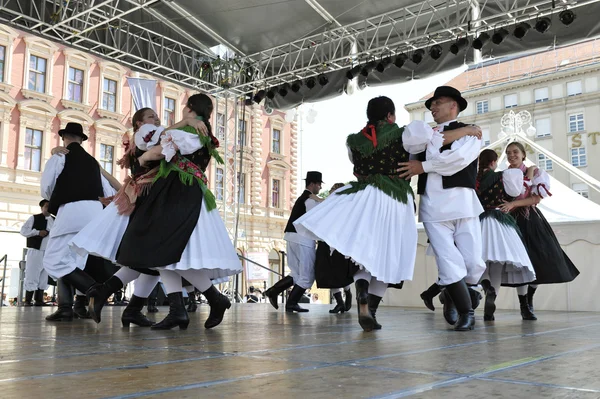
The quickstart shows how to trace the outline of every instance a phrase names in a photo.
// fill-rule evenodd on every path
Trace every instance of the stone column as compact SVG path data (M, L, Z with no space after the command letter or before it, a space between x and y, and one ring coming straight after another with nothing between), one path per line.
M263 207L261 192L262 184L262 170L263 152L262 148L263 122L262 114L263 116L262 106L255 104L252 106L251 125L251 141L252 155L255 159L251 173L247 175L250 179L250 204L252 207L252 214L257 215L261 215L264 213L262 209Z

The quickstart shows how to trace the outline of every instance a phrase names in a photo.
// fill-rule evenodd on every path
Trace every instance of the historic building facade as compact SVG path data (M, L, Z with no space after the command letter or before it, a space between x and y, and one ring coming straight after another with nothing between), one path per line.
M535 142L600 181L600 41L590 41L576 45L513 59L490 60L471 68L446 84L460 90L469 102L469 106L459 117L464 123L473 123L482 127L485 145L496 142L501 129L500 121L502 116L511 110L516 113L524 109L531 113L536 130ZM600 193L593 190L542 154L528 147L530 159L568 187L600 204ZM406 110L410 113L411 120L419 119L433 121L430 112L425 108L423 100L406 106Z

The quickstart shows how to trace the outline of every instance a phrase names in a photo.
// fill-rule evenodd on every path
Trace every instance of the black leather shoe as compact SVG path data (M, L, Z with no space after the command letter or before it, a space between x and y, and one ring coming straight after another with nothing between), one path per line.
M472 305L472 309L475 310L480 304L482 297L481 293L473 288L469 287L469 292L471 299Z
M224 317L225 312L231 307L231 303L227 297L219 292L213 284L208 290L203 293L208 302L210 307L210 311L209 316L205 322L204 327L207 329L213 328L220 324Z
M333 295L336 301L336 305L333 309L329 310L329 313L334 314L340 313L344 313L346 311L345 306L345 304L341 292L337 292Z
M150 320L141 312L147 299L138 297L136 295L132 295L128 305L123 312L121 319L123 327L129 327L131 323L141 327L149 327L155 324L154 322Z
M271 287L264 292L264 295L275 309L278 309L278 296L283 292L293 285L293 278L290 276L286 276L280 280Z
M150 313L154 313L159 312L159 310L156 305L156 299L148 299L147 312Z
M382 325L377 322L376 315L377 310L380 303L382 299L381 297L371 294L369 294L368 297L368 304L369 310L373 318L374 322L374 330L378 330L382 329Z
M62 308L64 309L59 308L59 309L45 318L47 321L58 322L62 321L66 321L68 322L73 321L73 310L68 308L66 309Z
M520 309L523 321L524 320L537 320L537 318L533 312L531 310L528 301L527 295L518 295L519 300L520 304Z
M344 291L345 297L345 303L344 301L345 306L345 310L346 312L350 311L352 305L352 301L353 299L351 290L346 290Z
M77 295L74 303L73 310L73 311L75 318L84 319L91 319L91 316L90 316L86 306L86 296L82 295Z
M443 305L443 313L444 317L448 324L455 325L459 317L458 312L449 294L446 290L443 290L440 295L440 301Z
M471 310L467 312L469 313L463 313L459 314L459 317L457 322L455 325L454 330L457 331L467 331L472 330L474 329L475 321L474 310Z
M109 297L116 292L123 288L123 283L118 277L112 276L104 284L94 284L86 293L89 303L88 313L96 323L100 323L101 319L101 312Z
M433 300L436 296L440 294L441 290L440 286L436 283L434 283L426 290L420 294L421 299L423 300L426 307L432 311L435 311L435 307L433 301Z
M304 312L308 312L310 310L300 307L298 303L306 290L295 284L288 298L285 308L285 312L296 312L300 313Z
M495 320L494 314L496 309L495 302L497 295L494 288L490 286L486 291L486 294L484 306L484 321L491 321Z
M369 282L363 279L360 279L355 282L357 301L359 325L362 327L365 332L371 332L375 327L375 321L369 310L368 291L369 286Z
M169 314L162 321L151 326L151 329L156 330L167 330L178 326L182 330L188 329L189 321L189 317L186 311L183 301L183 296L182 292L177 292L175 293L171 293L167 295L169 302Z

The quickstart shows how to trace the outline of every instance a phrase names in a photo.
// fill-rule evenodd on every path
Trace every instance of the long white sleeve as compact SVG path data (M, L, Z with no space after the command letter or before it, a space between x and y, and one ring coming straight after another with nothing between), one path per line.
M518 197L521 193L523 189L523 185L524 177L521 169L507 169L503 171L502 178L504 189L507 194L512 197Z
M443 176L450 176L462 170L478 158L481 147L481 140L471 136L467 136L459 139L453 142L450 150L443 151L434 159L429 159L421 164L425 173L434 172ZM429 155L429 151L426 153Z
M318 206L318 202L311 198L308 198L305 202L306 211L308 212L309 211L315 207L317 204Z
M113 188L108 180L101 174L101 179L104 196L107 197L113 196L115 195L117 191Z
M532 181L532 193L538 195L543 198L545 198L551 195L550 192L551 186L550 181L550 177L546 171L539 168L537 168L534 174Z
M152 124L145 124L140 127L134 136L134 140L136 147L143 151L147 151L159 143L162 134L164 130L164 127L158 127Z
M20 234L27 238L37 236L39 235L39 230L34 229L33 226L34 222L34 218L32 215L23 225L20 231Z
M200 138L197 134L189 133L182 130L173 129L166 132L161 140L162 152L166 161L170 161L175 155L178 150L183 155L191 154L197 151L203 147Z
M409 123L404 129L402 136L403 145L405 150L410 154L417 154L425 151L434 134L433 129L426 123L422 121L416 120Z
M57 178L62 172L64 168L65 162L65 156L62 154L55 154L48 160L44 167L41 179L41 197L49 201L55 187Z

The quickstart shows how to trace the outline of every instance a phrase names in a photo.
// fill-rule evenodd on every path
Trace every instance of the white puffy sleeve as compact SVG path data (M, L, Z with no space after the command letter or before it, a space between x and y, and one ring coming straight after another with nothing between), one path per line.
M41 181L41 197L49 201L55 187L56 181L59 176L62 172L64 168L66 157L62 154L55 154L48 160L44 166L44 170L42 174Z
M174 129L166 131L161 141L162 151L166 161L170 161L175 155L178 150L183 155L191 154L202 148L203 146L198 135L193 133L189 133L182 130Z
M37 236L39 235L39 231L33 228L34 221L34 217L32 215L23 225L20 231L20 234L27 238Z
M117 192L111 185L109 181L101 174L101 180L103 191L104 197L109 197L114 196Z
M506 169L502 174L502 179L505 191L509 196L514 197L518 197L522 192L524 187L523 185L524 177L522 171L516 168L514 169Z
M349 159L352 164L354 164L353 159L352 151L351 151L350 147L346 144L348 155Z
M403 145L405 150L410 154L417 154L426 150L428 144L432 139L434 132L430 125L424 122L416 120L408 124L404 129L402 136Z
M542 199L552 195L550 192L550 178L546 171L536 167L532 181L532 194L539 195Z
M165 129L162 127L158 127L152 124L145 124L135 133L134 138L135 145L141 150L146 151L150 149L159 143L161 135Z
M317 204L318 206L318 202L311 198L308 198L305 202L306 210L307 212L314 208Z
M451 176L465 168L474 161L478 159L479 154L481 147L481 140L471 136L467 136L453 142L450 149L442 152L434 159L430 159L430 152L429 147L427 153L427 160L421 164L425 173L435 172L443 176Z

